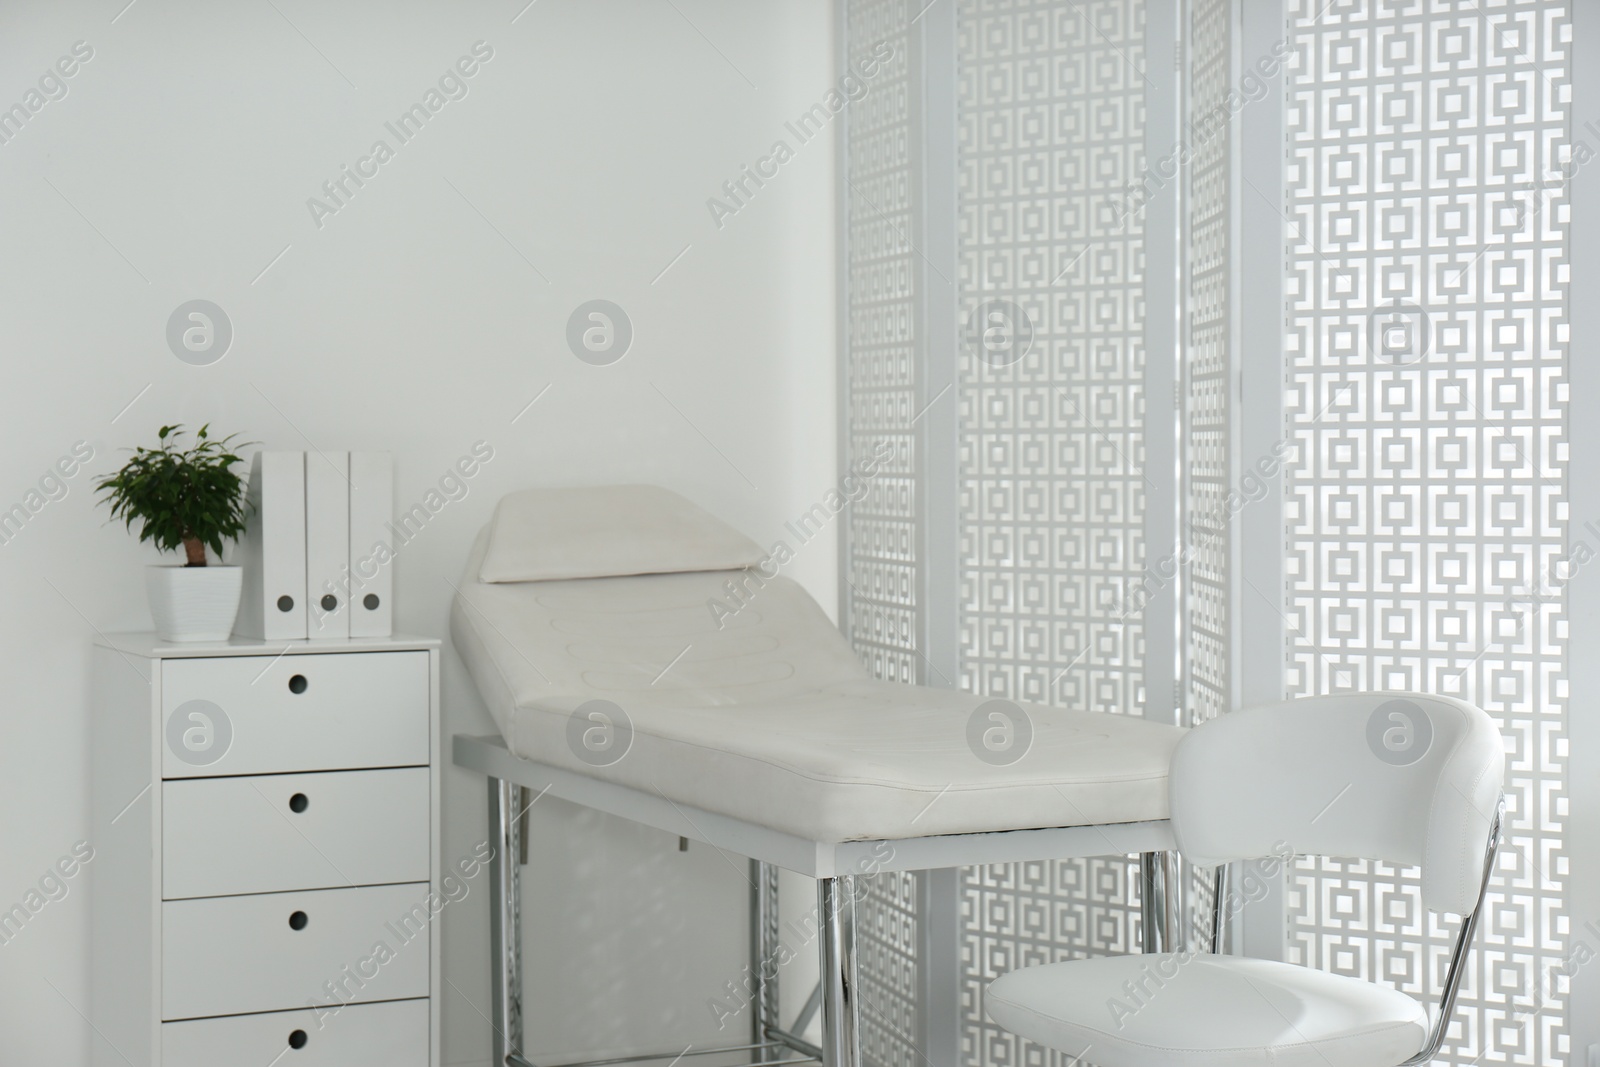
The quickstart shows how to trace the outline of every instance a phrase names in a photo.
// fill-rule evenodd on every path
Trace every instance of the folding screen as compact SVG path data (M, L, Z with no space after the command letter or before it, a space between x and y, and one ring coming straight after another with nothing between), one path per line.
M1180 535L1184 598L1180 621L1184 723L1190 726L1228 710L1236 702L1233 687L1238 650L1232 636L1235 588L1238 576L1231 525L1242 495L1236 485L1236 438L1232 425L1237 333L1236 226L1238 208L1237 143L1231 121L1242 94L1235 61L1237 11L1234 0L1194 0L1183 8L1186 73L1179 105L1183 117L1176 145L1189 150L1179 231L1184 273L1181 344L1174 356L1185 399L1178 452L1182 521Z
M903 0L860 0L847 5L842 62L860 75L868 90L850 105L843 175L847 258L844 302L847 307L842 426L847 463L876 454L889 457L868 483L866 495L850 508L843 529L843 576L849 607L845 622L852 641L876 676L910 682L926 677L917 653L926 609L922 599L924 561L918 557L925 489L917 477L921 456L915 421L924 374L916 357L919 267L910 234L916 223L911 161L918 99L912 90L911 13ZM868 1060L883 1067L917 1067L914 1008L917 998L915 874L889 873L864 880L870 894L858 909L859 967L873 991L862 1012L862 1049Z
M1021 0L962 0L957 6L958 348L960 687L987 695L1140 716L1145 712L1145 614L1128 596L1146 563L1146 481L1145 218L1125 194L1145 168L1145 4L1137 0L1045 5ZM1124 856L1098 859L972 867L961 871L963 1058L967 1064L1010 1065L1027 1061L1024 1044L983 1016L982 991L993 978L1022 964L1137 950L1136 863Z
M899 0L849 0L842 58L853 64L886 44L896 57L850 109L844 146L847 348L844 370L845 452L853 460L888 442L895 460L846 524L844 616L857 649L880 676L1120 713L1143 714L1147 679L1143 602L1130 596L1146 563L1144 215L1127 191L1139 180L1145 156L1144 4L1136 0L1047 5L1018 0L926 4ZM862 917L866 1048L873 1059L908 1067L932 1058L1001 1063L1024 1058L1013 1039L982 1018L981 989L994 975L1026 961L1128 949L1138 940L1135 867L1126 856L1097 860L967 869L941 898L905 875L876 878ZM920 990L939 986L925 974L931 922L918 901L944 899L962 929L949 954L961 961L962 1024L949 1048L929 1049L938 1026L913 1008ZM988 345L980 335L991 328L1012 339ZM1171 715L1173 681L1167 681L1161 714Z
M1569 4L1540 0L1023 0L841 0L847 61L888 45L894 56L847 111L842 146L847 271L842 443L847 463L887 443L892 460L844 524L842 614L860 654L881 676L1192 725L1251 700L1356 689L1419 689L1464 696L1499 718L1510 754L1509 836L1443 1064L1567 1062L1566 599L1559 572L1568 551L1567 350ZM1058 1059L986 1022L981 991L995 975L1025 964L1136 947L1137 889L1129 857L876 878L863 918L867 1050L883 1064L1023 1065ZM1340 861L1304 861L1248 920L1247 950L1394 984L1417 995L1439 989L1450 930L1421 912L1414 873ZM933 959L959 960L960 975L944 983ZM939 1025L959 997L959 1027Z
M1366 689L1415 689L1463 697L1497 717L1508 746L1509 831L1444 1063L1569 1063L1564 1043L1567 930L1564 857L1567 607L1561 575L1567 542L1567 194L1569 4L1537 0L1496 3L1336 3L1296 0L1287 27L1295 58L1287 86L1288 324L1287 433L1294 446L1286 475L1288 559L1286 678L1292 695ZM1368 864L1302 861L1290 881L1289 958L1324 969L1386 981L1417 995L1441 980L1450 931L1422 911L1414 873Z

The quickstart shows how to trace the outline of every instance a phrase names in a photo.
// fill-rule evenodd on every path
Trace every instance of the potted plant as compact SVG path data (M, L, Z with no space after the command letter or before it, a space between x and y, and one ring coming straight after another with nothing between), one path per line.
M114 519L122 519L130 531L138 521L140 542L150 541L163 551L183 550L186 562L179 565L151 565L146 572L147 593L157 633L164 641L225 641L231 634L242 590L242 568L206 564L208 546L220 559L225 541L235 541L244 532L247 509L244 480L232 469L243 460L233 450L233 436L211 438L208 424L199 429L190 448L180 448L181 424L160 427L158 448L137 447L124 467L96 484Z

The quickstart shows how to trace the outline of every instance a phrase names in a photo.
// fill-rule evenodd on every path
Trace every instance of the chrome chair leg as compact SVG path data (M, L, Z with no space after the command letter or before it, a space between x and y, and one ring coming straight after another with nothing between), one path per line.
M494 847L489 866L492 1007L491 1064L495 1067L521 1062L523 1042L520 889L521 853L518 826L523 802L524 787L492 777L488 778L488 839Z
M1220 864L1214 870L1211 908L1212 912L1209 951L1213 954L1222 954L1226 951L1229 931L1228 924L1229 913L1228 900L1231 890L1231 873L1229 864Z
M857 981L855 914L856 877L851 874L818 880L818 915L821 928L821 969L823 1026L822 1067L860 1067L859 988Z
M1140 858L1141 900L1141 950L1145 953L1180 951L1184 925L1181 909L1182 898L1179 854L1173 851L1143 853Z

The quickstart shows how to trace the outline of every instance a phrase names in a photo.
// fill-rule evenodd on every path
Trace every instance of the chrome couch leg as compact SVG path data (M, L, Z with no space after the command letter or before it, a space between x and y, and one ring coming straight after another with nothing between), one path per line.
M492 777L488 778L488 839L494 848L489 867L492 1008L491 1067L503 1067L513 1054L520 1060L523 1044L520 889L520 860L517 829L525 790L520 786Z
M856 877L851 874L818 880L818 917L821 933L821 971L823 1028L822 1067L860 1067L859 1015L859 988L857 983L855 913Z
M1142 853L1140 862L1141 894L1141 948L1144 953L1173 952L1183 948L1184 921L1181 912L1181 865L1178 853L1171 851Z
M763 1045L770 1041L768 1028L780 1026L778 1007L778 870L775 865L751 859L749 866L752 887L750 903L750 971L752 979L752 1044ZM758 1048L753 1059L758 1063L767 1063L777 1058L777 1049Z

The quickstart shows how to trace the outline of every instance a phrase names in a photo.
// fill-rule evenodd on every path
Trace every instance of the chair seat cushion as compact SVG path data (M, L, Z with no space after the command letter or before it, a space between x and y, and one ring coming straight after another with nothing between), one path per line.
M1105 957L1019 969L996 979L985 992L985 1009L993 1022L1025 1038L1104 1067L1238 1067L1255 1063L1275 1067L1395 1067L1421 1049L1428 1027L1425 1009L1411 998L1388 987L1281 962L1202 954L1156 954Z
M987 699L957 691L884 682L871 678L832 622L798 585L781 576L754 580L730 593L740 574L699 572L512 584L476 582L476 560L470 560L452 612L452 637L513 754L824 843L1159 820L1168 817L1166 781L1171 755L1183 730L1126 716L1021 703L1021 723L982 718L974 741L972 715ZM595 699L615 704L631 732L624 752L589 753L574 745L573 713ZM983 742L987 739L1017 746L996 753Z

